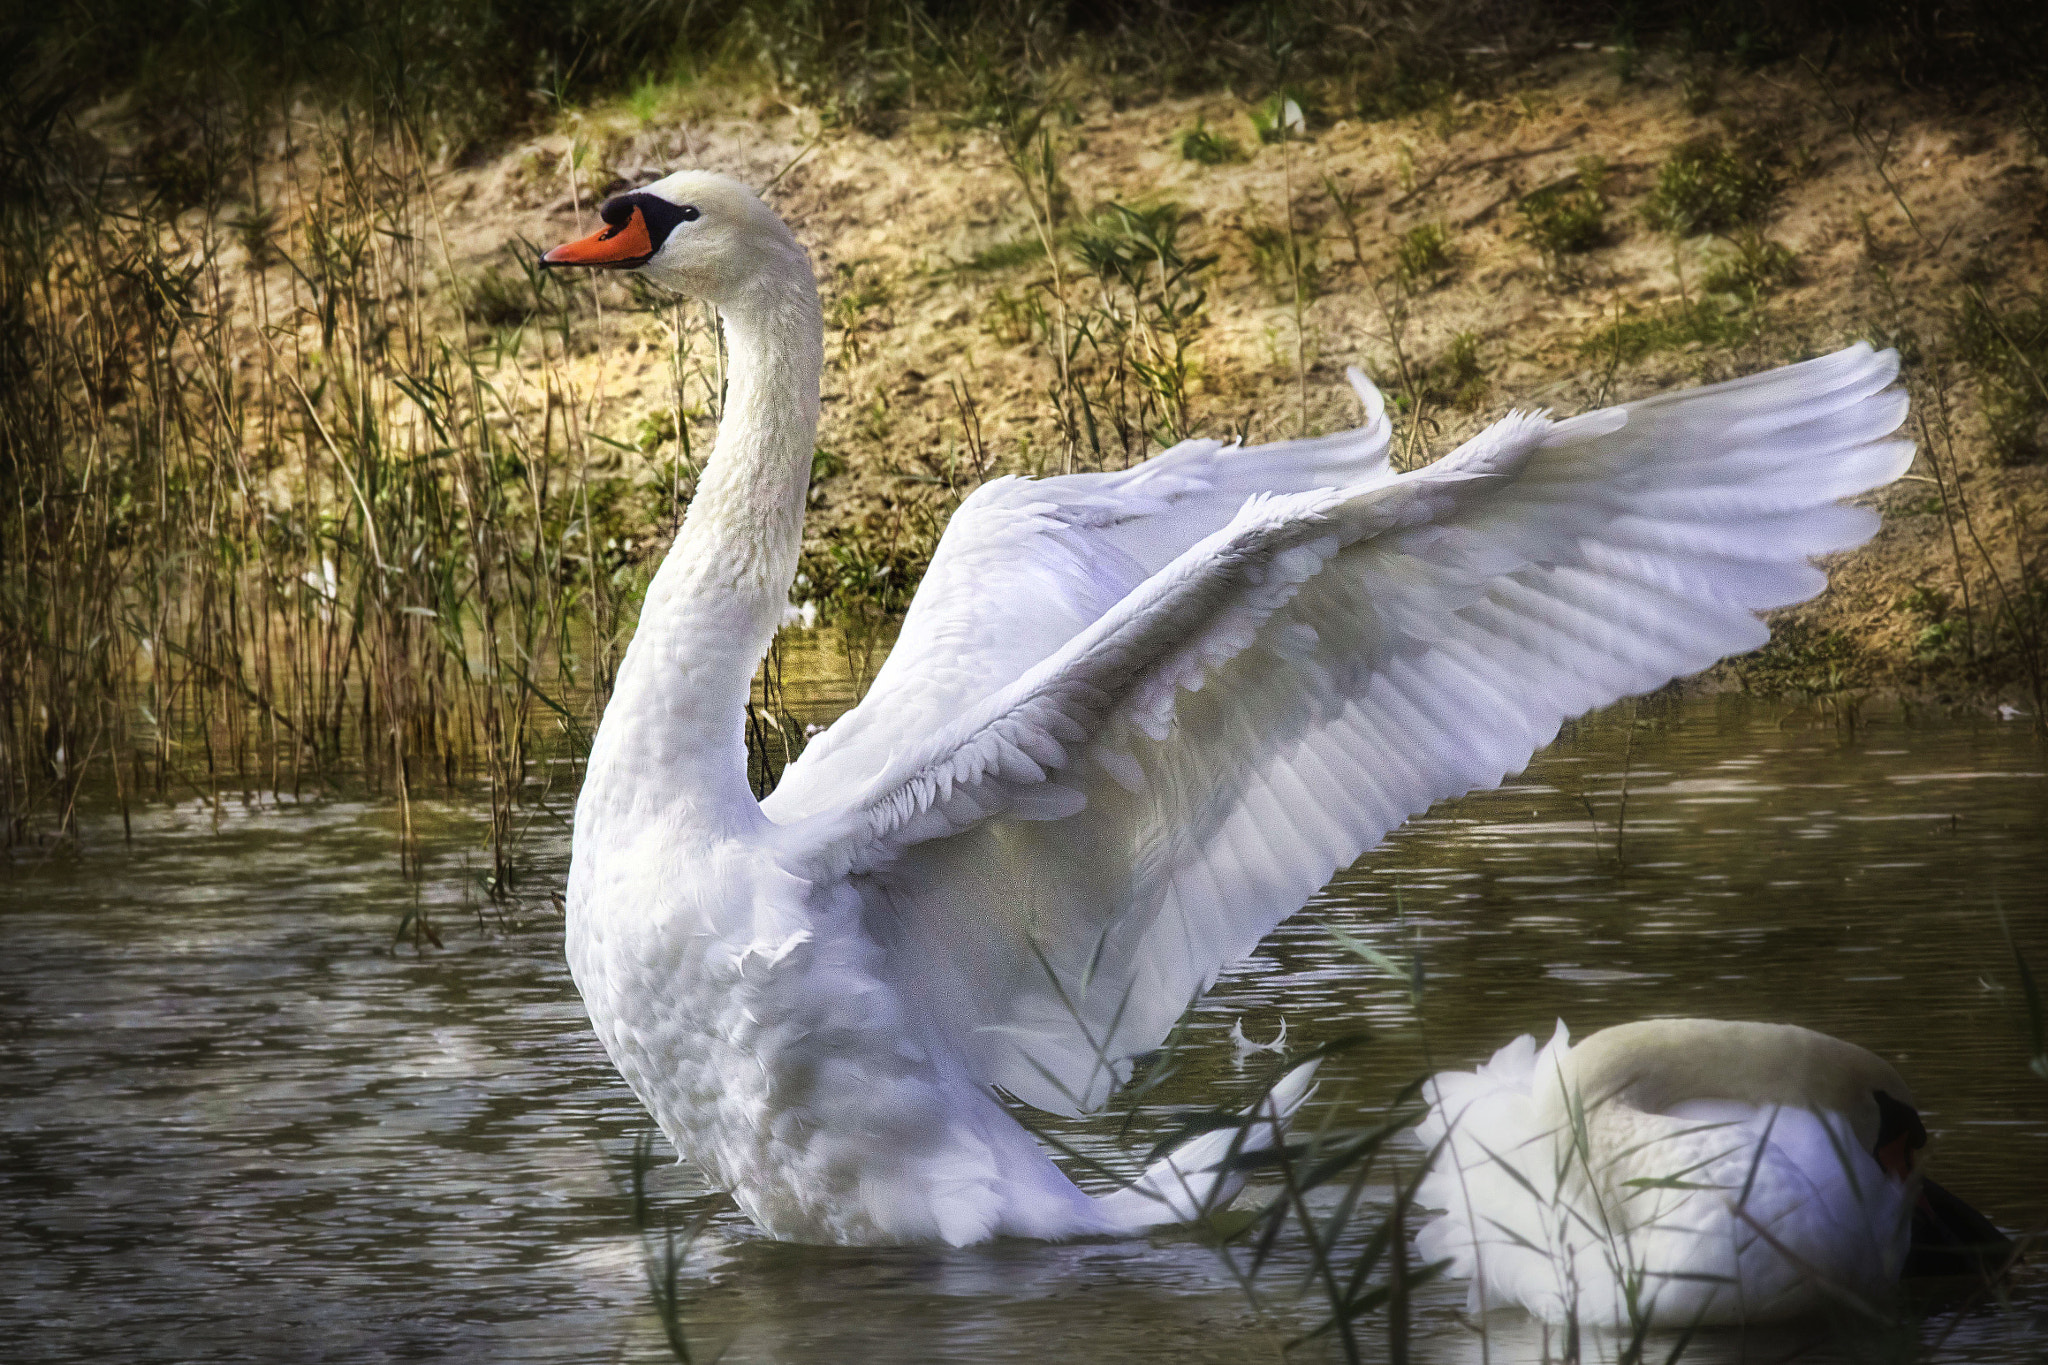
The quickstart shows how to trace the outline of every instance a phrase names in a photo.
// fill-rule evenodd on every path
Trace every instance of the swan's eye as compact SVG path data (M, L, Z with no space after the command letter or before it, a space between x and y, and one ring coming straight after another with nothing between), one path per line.
M685 205L678 208L678 215L681 220L686 222L695 221L700 217L699 211L695 206Z

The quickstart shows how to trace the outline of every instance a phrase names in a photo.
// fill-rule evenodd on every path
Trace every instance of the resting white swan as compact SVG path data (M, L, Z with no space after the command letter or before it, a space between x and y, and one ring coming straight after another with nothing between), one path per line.
M1808 557L1861 543L1877 519L1838 500L1894 479L1910 460L1894 356L1862 346L1770 374L1569 419L1515 413L1428 469L1393 476L1380 398L1354 373L1368 419L1357 431L1248 449L1192 440L1128 472L990 481L955 513L891 653L862 704L814 740L764 803L749 793L742 726L750 680L780 620L794 573L819 404L823 327L807 253L755 195L724 176L684 171L604 205L602 231L547 253L548 264L625 268L717 305L731 358L724 421L682 529L653 582L594 745L576 813L566 952L600 1039L666 1133L767 1232L791 1240L861 1243L1109 1233L1185 1216L1231 1187L1201 1172L1217 1143L1175 1155L1144 1191L1089 1198L998 1103L994 1088L1056 1113L1097 1108L1213 978L1389 829L1432 803L1517 773L1567 716L1662 684L1768 638L1755 612L1810 597L1826 582ZM1276 1098L1285 1112L1307 1085L1297 1073Z
M1416 1134L1436 1155L1417 1193L1421 1205L1448 1210L1421 1229L1416 1244L1425 1260L1449 1259L1451 1274L1472 1280L1467 1305L1474 1311L1517 1304L1548 1320L1610 1327L1715 1325L1793 1317L1848 1294L1873 1300L1909 1273L1967 1273L1996 1256L2005 1240L1982 1216L1919 1174L1913 1153L1927 1141L1910 1093L1894 1067L1856 1045L1791 1025L1674 1018L1609 1027L1573 1047L1562 1021L1543 1049L1525 1034L1473 1072L1441 1072L1424 1090L1431 1109Z

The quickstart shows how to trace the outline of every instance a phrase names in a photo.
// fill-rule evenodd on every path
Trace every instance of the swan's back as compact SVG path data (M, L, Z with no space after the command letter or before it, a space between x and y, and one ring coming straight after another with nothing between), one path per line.
M1758 1108L1774 1106L1824 1110L1850 1118L1861 1150L1872 1150L1882 1124L1876 1094L1881 1090L1905 1105L1913 1104L1911 1093L1895 1068L1868 1050L1834 1037L1795 1025L1698 1019L1657 1019L1624 1024L1598 1031L1570 1049L1563 1061L1564 1089L1580 1094L1588 1105L1611 1102L1649 1113L1671 1113L1674 1105L1707 1100L1731 1101Z
M1417 1135L1439 1153L1419 1199L1444 1210L1417 1238L1424 1259L1449 1258L1451 1273L1470 1279L1473 1311L1516 1304L1553 1321L1624 1327L1640 1321L1676 1327L1786 1318L1819 1306L1828 1286L1871 1297L1896 1282L1911 1232L1907 1191L1870 1155L1878 1119L1871 1084L1906 1099L1895 1070L1861 1048L1791 1026L1672 1020L1623 1026L1597 1034L1575 1049L1563 1025L1541 1050L1525 1035L1473 1072L1443 1072L1430 1083L1431 1110Z

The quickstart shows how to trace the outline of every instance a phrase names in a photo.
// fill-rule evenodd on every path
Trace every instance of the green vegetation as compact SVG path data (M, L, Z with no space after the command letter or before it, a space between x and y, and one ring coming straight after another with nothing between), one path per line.
M1818 630L1798 618L1774 621L1771 641L1754 653L1729 661L1744 690L1765 696L1799 695L1813 698L1861 683L1866 664L1854 641L1837 630Z
M1914 656L1924 661L1949 659L1963 650L1968 621L1954 612L1954 598L1948 591L1921 585L1910 590L1895 601L1894 608L1920 625L1913 644Z
M1678 236L1727 232L1756 223L1774 206L1782 186L1773 166L1776 157L1764 135L1754 134L1728 141L1712 136L1681 145L1659 168L1656 184L1641 207L1642 220L1651 228Z
M491 800L492 892L515 887L514 844L544 792L526 781L538 753L578 753L607 692L644 575L646 545L695 477L687 455L573 429L496 382L508 358L534 362L554 393L567 395L568 326L587 304L520 250L470 280L455 280L435 246L446 233L403 124L339 118L302 124L288 167L299 190L292 203L238 211L214 195L222 178L81 185L67 178L81 151L58 137L17 180L0 227L0 484L8 521L0 567L0 781L9 843L68 832L87 773L111 776L120 805L178 790L197 766L212 792L278 793L345 779L396 799L404 813L401 856L411 863L410 802L425 792L485 787ZM274 256L294 283L258 314L235 304L247 272ZM185 147L186 164L229 165L239 149L218 130ZM713 397L678 332L678 416L685 384ZM622 451L649 467L639 476L618 469Z
M1708 298L1667 305L1645 312L1630 308L1624 315L1581 341L1579 350L1586 357L1630 364L1652 353L1697 345L1707 347L1726 347L1754 338L1761 323L1756 314L1744 308L1728 308Z
M1025 235L1003 242L997 243L977 251L962 268L975 272L995 273L1009 270L1046 259L1044 243L1036 235Z
M1738 231L1732 239L1733 252L1715 261L1704 276L1701 287L1709 293L1732 294L1753 305L1769 294L1798 279L1797 260L1791 250L1752 231Z
M1021 295L1013 295L1007 289L999 288L991 295L981 320L982 331L1009 345L1021 345L1049 335L1050 319L1041 296L1037 291L1027 290Z
M1710 113L1719 101L1719 73L1712 65L1691 64L1681 77L1681 102L1687 112L1697 117Z
M1356 104L1358 116L1371 121L1388 120L1446 106L1460 88L1472 83L1459 55L1417 48L1405 52L1396 49L1381 49L1358 76Z
M1536 247L1554 272L1563 257L1591 251L1605 241L1607 204L1601 193L1606 176L1606 166L1597 158L1584 158L1574 179L1538 188L1522 199L1516 209L1522 219L1521 234Z
M1319 248L1315 238L1290 231L1288 227L1253 219L1243 229L1253 268L1260 281L1271 290L1277 301L1286 302L1295 298L1298 289L1303 298L1313 299L1320 290L1322 271Z
M860 337L864 330L882 325L882 321L872 316L886 308L892 297L892 291L888 283L871 264L864 262L842 263L835 265L832 293L826 315L827 326L839 329L842 359L858 359L860 352Z
M1461 411L1472 412L1480 408L1490 391L1491 383L1479 356L1478 338L1473 332L1459 332L1440 358L1429 369L1429 385L1438 402Z
M1153 443L1168 445L1190 435L1191 346L1201 326L1207 295L1201 279L1217 262L1215 254L1188 255L1179 242L1186 211L1171 202L1140 208L1114 203L1100 216L1073 229L1073 247L1077 259L1107 285L1095 302L1071 319L1087 346L1085 374L1094 375L1093 387L1084 382L1074 389L1087 428L1090 452L1098 465L1112 449L1126 465L1144 457ZM1105 441L1114 432L1115 447Z
M1235 140L1210 130L1205 123L1198 122L1196 126L1182 134L1179 143L1181 155L1186 160L1212 166L1244 160L1244 150Z
M648 1128L635 1133L633 1149L622 1181L616 1171L610 1172L630 1202L631 1225L639 1245L642 1267L666 1344L678 1365L693 1365L697 1359L688 1337L681 1277L692 1247L717 1215L732 1204L728 1196L716 1195L698 1200L687 1223L679 1229L672 1211L658 1208L649 1195L649 1177L655 1168L655 1147L662 1140L656 1129ZM715 1360L722 1350L705 1358Z
M1451 265L1448 232L1442 224L1424 223L1411 228L1397 239L1395 253L1398 273L1403 280L1411 284L1432 280L1446 273Z
M1215 257L1203 257L1191 263L1178 248L1178 233L1186 217L1182 206L1169 202L1145 208L1113 204L1091 221L1077 226L1073 233L1074 252L1081 263L1100 276L1121 281L1127 286L1141 287L1155 271L1201 270L1214 263Z
M2006 465L2031 464L2048 456L2048 337L2048 296L2036 297L2003 309L1994 307L1978 285L1967 286L1955 310L1948 341L1975 383L1996 459Z

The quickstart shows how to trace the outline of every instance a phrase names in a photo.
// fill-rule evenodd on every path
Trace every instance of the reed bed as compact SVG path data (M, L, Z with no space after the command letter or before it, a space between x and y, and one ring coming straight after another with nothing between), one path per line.
M298 114L239 131L274 144L249 154L233 199L218 180L189 205L168 188L46 166L40 202L11 204L0 237L0 287L10 379L0 400L8 549L0 568L0 811L9 845L69 834L88 774L102 774L120 805L179 793L277 799L344 778L405 807L420 793L485 787L492 808L493 894L506 892L534 758L578 754L606 697L646 567L635 543L667 516L695 473L686 460L666 489L618 474L590 429L597 396L580 388L563 363L592 304L515 254L512 275L464 279L454 265L417 125L342 111L310 120ZM701 367L677 371L679 409L710 383ZM679 344L704 321L675 313ZM188 154L225 159L237 149L215 143Z

